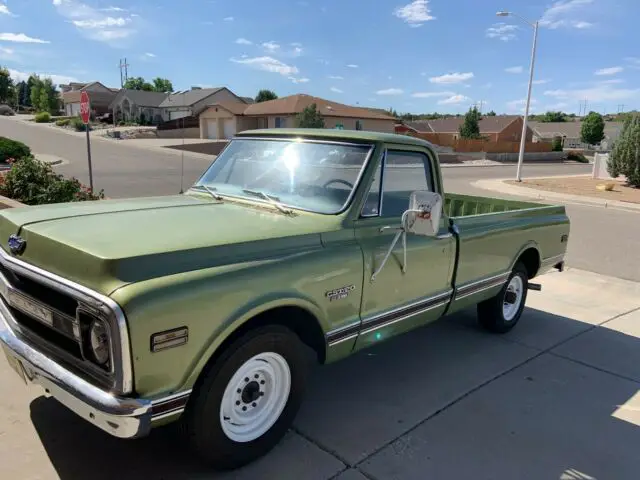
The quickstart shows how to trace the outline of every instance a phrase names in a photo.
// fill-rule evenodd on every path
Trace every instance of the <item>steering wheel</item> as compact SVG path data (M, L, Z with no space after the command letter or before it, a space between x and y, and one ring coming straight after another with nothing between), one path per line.
M335 183L340 183L345 185L350 188L348 189L353 189L354 185L350 182L346 180L340 179L332 179L328 181L322 187L326 189L330 184Z

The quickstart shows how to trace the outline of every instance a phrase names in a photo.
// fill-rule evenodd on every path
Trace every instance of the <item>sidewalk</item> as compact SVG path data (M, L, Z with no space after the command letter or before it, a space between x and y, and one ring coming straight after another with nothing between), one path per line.
M640 205L636 204L587 196L566 194L508 184L506 182L513 179L486 179L475 181L471 185L475 187L503 194L525 197L538 200L592 206L599 206L605 208L614 208L636 212L640 211ZM590 177L590 175L564 175L561 177ZM547 178L554 178L552 177L532 177L527 180Z

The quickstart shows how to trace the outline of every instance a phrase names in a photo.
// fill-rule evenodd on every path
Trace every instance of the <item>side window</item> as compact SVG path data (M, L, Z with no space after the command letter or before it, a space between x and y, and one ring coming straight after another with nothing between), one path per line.
M410 193L416 190L426 190L433 191L431 165L428 157L423 153L406 151L388 150L383 175L380 163L376 172L361 215L365 216L399 217L408 209ZM381 212L379 206L378 200L382 190Z
M388 150L383 183L383 199L381 217L399 217L408 209L410 193L416 190L426 190L433 191L431 166L429 159L424 153L416 152Z

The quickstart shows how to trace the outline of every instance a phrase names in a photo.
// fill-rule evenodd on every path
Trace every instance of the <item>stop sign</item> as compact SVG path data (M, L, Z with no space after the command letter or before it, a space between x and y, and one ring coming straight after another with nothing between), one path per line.
M87 92L83 90L81 93L80 106L80 112L81 118L84 124L88 124L90 120L90 102L89 97Z

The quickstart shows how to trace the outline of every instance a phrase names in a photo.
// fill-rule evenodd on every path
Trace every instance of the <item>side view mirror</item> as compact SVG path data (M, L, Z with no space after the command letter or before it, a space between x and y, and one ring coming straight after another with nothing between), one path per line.
M402 221L402 225L405 232L423 236L436 236L438 233L442 212L442 197L437 193L426 191L415 191L410 194L409 209L403 214Z
M403 214L400 228L394 228L397 232L381 264L374 272L371 277L372 283L383 268L396 245L399 240L402 239L403 251L403 255L402 272L405 273L407 266L407 256L406 237L408 233L423 236L434 237L438 235L443 209L443 204L442 197L437 193L426 191L415 191L410 194L409 207ZM384 230L391 227L384 227L380 230Z

